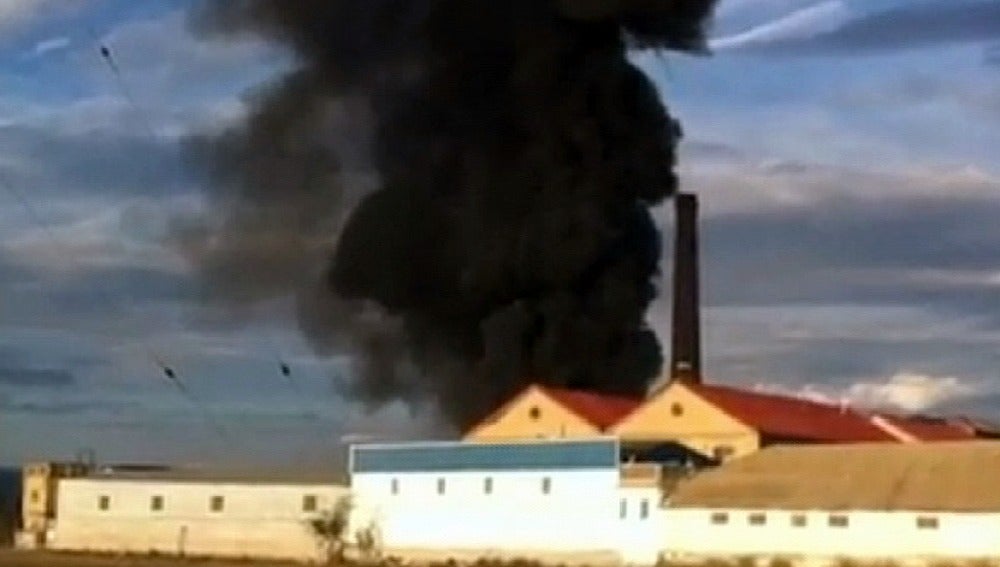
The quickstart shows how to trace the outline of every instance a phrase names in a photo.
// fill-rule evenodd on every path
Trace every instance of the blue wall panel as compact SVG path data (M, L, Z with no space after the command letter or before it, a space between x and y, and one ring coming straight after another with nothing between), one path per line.
M583 469L616 469L619 463L617 442L612 439L536 443L486 444L465 443L445 444L419 444L388 446L352 446L352 473L465 471Z

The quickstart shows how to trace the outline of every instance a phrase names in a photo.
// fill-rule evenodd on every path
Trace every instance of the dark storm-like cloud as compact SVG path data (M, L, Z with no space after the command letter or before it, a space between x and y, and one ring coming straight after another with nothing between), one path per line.
M147 136L97 128L86 132L60 131L58 126L39 123L0 127L0 149L13 165L1 171L12 185L23 188L30 188L29 194L103 194L168 195L183 189L191 177L182 170L176 141L168 139L152 139Z
M942 199L899 197L877 201L844 199L818 203L814 206L724 214L704 219L704 244L707 296L718 304L826 303L858 301L893 304L912 303L974 311L1000 300L1000 288L991 287L985 277L981 284L961 275L1000 267L1000 229L993 219L1000 218L1000 205L995 199L977 198Z
M0 366L0 386L7 386L37 388L63 388L73 386L76 381L72 372L64 369L46 369Z
M988 41L1000 38L1000 3L993 0L949 0L940 2L915 1L887 10L857 17L830 31L790 38L776 37L749 41L735 48L742 51L791 56L823 54L864 54L959 43Z

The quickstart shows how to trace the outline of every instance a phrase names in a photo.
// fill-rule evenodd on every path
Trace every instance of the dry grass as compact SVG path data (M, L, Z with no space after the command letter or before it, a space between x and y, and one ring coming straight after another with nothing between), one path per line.
M277 561L231 560L189 557L123 555L103 554L78 554L0 549L0 567L295 567L303 564ZM781 557L759 560L752 557L741 557L730 560L716 559L699 562L685 562L667 561L658 563L656 567L795 567L796 561ZM482 559L468 564L452 560L426 563L419 567L568 567L562 564L547 564L537 561L525 559L502 560L498 559ZM831 563L829 567L906 567L892 561L866 562L848 559L840 559ZM927 567L1000 567L1000 562L978 561L941 561L928 563ZM410 564L394 559L387 559L372 563L347 562L339 567L403 567Z

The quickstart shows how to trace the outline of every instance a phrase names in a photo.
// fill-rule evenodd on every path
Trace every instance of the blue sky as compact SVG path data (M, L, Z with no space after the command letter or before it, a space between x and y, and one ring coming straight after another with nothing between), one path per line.
M921 410L1000 412L1000 177L1000 71L994 54L1000 42L1000 0L722 0L712 34L715 53L710 58L639 53L633 59L655 80L686 132L679 169L685 189L700 193L704 216L705 356L708 376L714 381ZM69 456L85 446L107 459L329 463L344 435L420 435L428 420L397 406L370 413L337 395L337 378L347 371L347 360L317 358L299 336L291 306L276 301L240 318L199 301L200 285L170 237L172 223L203 210L203 188L182 157L183 136L240 120L243 95L291 64L287 52L249 39L226 42L197 39L186 29L184 1L2 0L0 4L0 184L0 261L0 463ZM159 372L154 359L169 360L198 402L183 398ZM121 71L122 85L98 57L98 41L111 47ZM669 319L668 302L658 301L649 316L661 336ZM294 368L291 383L278 372L279 357ZM208 425L205 408L227 433L219 435ZM659 211L663 229L670 230L669 213Z

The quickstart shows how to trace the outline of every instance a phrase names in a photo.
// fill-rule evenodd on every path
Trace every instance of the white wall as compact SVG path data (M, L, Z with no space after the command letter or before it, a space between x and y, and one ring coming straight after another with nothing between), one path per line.
M331 509L338 498L347 493L347 488L332 485L248 484L221 484L208 482L146 481L95 479L68 479L58 482L59 498L55 528L49 543L50 548L68 550L151 552L246 557L301 559L317 558L320 554L317 540L310 533L307 522L319 513L303 511L303 496L316 494L318 511ZM210 499L216 495L225 498L222 512L210 512ZM164 496L163 511L151 511L151 500L154 495ZM100 496L110 497L109 510L99 510Z
M557 555L616 558L620 549L618 469L595 470L502 471L427 473L355 473L351 484L359 503L378 527L385 551L420 549L511 556L550 556ZM485 478L492 478L492 494L484 493ZM550 478L550 492L546 495L542 489L543 478ZM438 479L445 480L445 494L437 493ZM393 479L398 483L398 493L392 494Z
M761 556L782 556L812 558L840 558L874 559L887 558L898 560L1000 558L1000 514L917 513L913 512L805 512L807 525L803 527L792 527L792 515L799 512L780 511L685 509L667 509L663 515L665 550L669 558ZM917 516L938 518L937 529L917 528ZM848 516L847 527L833 527L828 524L830 514ZM766 513L766 524L758 526L750 525L748 519L749 513ZM728 523L723 525L712 524L711 515L717 512L728 513Z
M661 491L656 487L624 487L619 489L619 502L617 532L619 552L623 561L627 563L642 565L654 565L663 546L663 536L666 532L664 509L660 507Z

